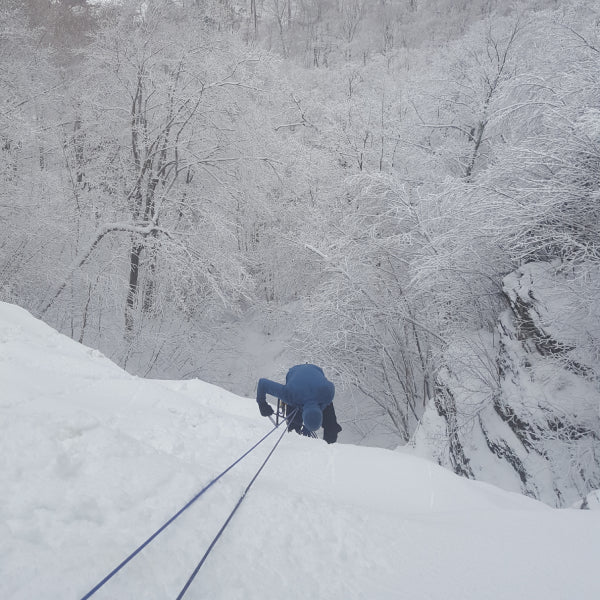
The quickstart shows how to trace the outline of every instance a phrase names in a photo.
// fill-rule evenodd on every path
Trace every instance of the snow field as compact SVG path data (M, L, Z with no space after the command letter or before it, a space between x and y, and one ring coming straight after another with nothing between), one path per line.
M600 511L554 510L534 500L481 483L462 479L430 462L398 452L315 441L291 434L285 436L187 593L186 599L316 599L515 600L591 600L600 597L600 584L595 571L600 550ZM79 599L211 480L271 429L270 421L259 416L255 403L199 381L179 382L152 381L131 377L98 353L63 337L15 306L0 305L0 599ZM174 599L278 437L278 431L215 485L94 596L99 599Z

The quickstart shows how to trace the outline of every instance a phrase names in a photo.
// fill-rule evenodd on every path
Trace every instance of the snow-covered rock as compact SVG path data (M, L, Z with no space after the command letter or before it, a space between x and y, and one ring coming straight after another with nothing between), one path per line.
M562 273L556 264L530 263L505 278L503 287L511 307L501 315L497 335L469 334L456 339L446 355L447 367L440 373L435 401L428 409L411 445L422 455L426 455L461 475L490 482L510 490L519 491L555 506L572 506L600 486L600 398L598 362L600 343L600 290L597 303L582 295L592 288L580 280L577 272Z
M576 503L573 508L577 508L589 510L600 510L600 490L595 490L589 493L581 502Z

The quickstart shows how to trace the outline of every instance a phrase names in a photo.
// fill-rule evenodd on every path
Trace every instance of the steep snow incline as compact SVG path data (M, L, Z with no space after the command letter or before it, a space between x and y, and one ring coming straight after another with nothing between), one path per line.
M530 499L458 477L432 463L400 453L324 443L287 434L186 595L190 599L387 599L406 598L435 600L566 599L591 600L600 597L600 582L595 573L600 549L600 511L556 511ZM270 422L259 416L254 402L198 381L180 382L150 381L129 376L99 354L60 335L15 306L0 305L0 599L79 599L216 475L270 429ZM226 476L93 597L112 599L174 599L276 439L272 437Z

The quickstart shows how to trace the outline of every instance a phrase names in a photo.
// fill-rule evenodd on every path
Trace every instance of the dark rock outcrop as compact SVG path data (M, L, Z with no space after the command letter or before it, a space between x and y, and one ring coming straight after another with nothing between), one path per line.
M554 264L533 263L524 266L504 279L504 289L510 308L500 316L497 333L470 332L453 340L446 356L446 367L440 371L435 402L429 406L411 443L416 452L430 457L461 475L482 480L535 497L553 506L581 505L600 485L600 395L598 353L600 346L600 307L600 282L597 288L597 303L588 297L583 302L577 273L561 273ZM593 285L584 287L588 294Z

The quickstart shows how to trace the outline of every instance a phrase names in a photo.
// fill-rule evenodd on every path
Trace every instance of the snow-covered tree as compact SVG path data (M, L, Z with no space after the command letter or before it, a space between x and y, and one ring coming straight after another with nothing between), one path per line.
M79 91L76 99L77 129L72 131L68 146L71 164L76 164L74 186L77 190L80 230L70 261L55 274L56 283L40 310L55 319L65 295L74 295L80 316L78 328L89 327L89 340L99 339L110 348L121 325L128 341L124 357L145 349L142 364L158 351L166 336L171 353L176 342L164 331L166 321L176 326L175 338L197 318L210 321L214 310L235 309L238 301L252 294L253 286L243 249L239 244L246 221L239 216L249 211L242 205L260 202L262 192L251 193L258 182L277 181L272 160L256 136L263 123L253 104L260 93L261 55L252 56L232 38L223 37L198 19L189 24L195 15L168 3L154 3L142 13L138 9L121 11L108 21L89 55L85 78L85 91ZM113 331L105 337L103 327ZM104 312L104 326L98 317Z

